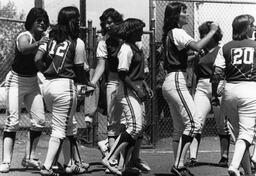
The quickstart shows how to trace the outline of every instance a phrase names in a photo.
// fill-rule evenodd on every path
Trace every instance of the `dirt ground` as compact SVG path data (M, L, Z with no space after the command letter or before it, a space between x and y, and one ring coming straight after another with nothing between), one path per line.
M227 176L227 169L225 168L218 167L217 164L220 158L219 147L219 141L218 137L204 137L201 144L198 158L200 162L200 166L195 167L191 168L191 172L195 174L195 176ZM171 138L163 139L157 143L156 148L152 149L141 149L141 158L149 163L151 167L152 171L147 174L143 174L141 175L158 176L171 176L170 171L171 167L174 162L173 154L171 146ZM24 138L18 138L16 141L14 154L10 172L6 174L0 173L1 176L33 176L40 175L38 171L34 170L25 170L21 165L21 161L24 155L25 149L25 142ZM108 175L104 173L105 169L100 163L101 159L101 154L97 148L86 147L81 145L79 145L81 156L83 160L91 164L91 166L88 173L79 175L97 176L101 176ZM38 156L42 162L44 161L47 149L48 142L49 136L44 135L41 139L37 150L38 152ZM231 152L230 157L233 153L233 146L231 146ZM60 156L60 162L63 160L62 155ZM2 143L1 142L0 147L2 147Z

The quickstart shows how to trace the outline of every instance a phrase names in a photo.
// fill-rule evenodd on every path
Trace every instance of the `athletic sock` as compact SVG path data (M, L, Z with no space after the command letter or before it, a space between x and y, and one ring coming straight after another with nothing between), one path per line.
M192 141L192 142L190 146L190 158L195 158L196 160L198 153L199 147L201 139L201 134L199 133L197 134L196 134Z
M113 147L107 157L108 161L112 156L114 153L116 156L116 151L122 143L127 143L128 146L134 146L135 142L135 140L130 136L132 135L128 134L125 130L117 139L115 142L115 143Z
M184 160L189 146L193 139L193 137L183 134L181 138L180 139L178 148L177 152L177 156L175 162L175 167L178 168L184 166Z
M229 153L230 141L230 135L221 135L220 133L219 137L220 141L221 157L227 158L228 160L229 156L228 158Z
M47 170L48 168L48 170L54 165L57 163L59 157L59 153L60 153L63 141L64 140L56 137L51 137L49 141L49 144L47 153L44 165Z
M2 161L7 162L9 162L10 163L12 159L14 145L16 137L16 132L10 132L4 131L3 138L2 156Z
M235 145L234 155L233 156L232 161L230 165L231 166L236 169L238 169L240 165L245 152L249 147L250 145L248 141L242 139L238 139Z
M179 140L173 140L172 143L172 145L174 153L174 158L178 157L177 156L177 152L179 144Z
M26 158L29 159L33 159L35 158L36 148L39 141L39 139L42 133L43 132L39 131L30 130L29 133L29 140L26 147Z

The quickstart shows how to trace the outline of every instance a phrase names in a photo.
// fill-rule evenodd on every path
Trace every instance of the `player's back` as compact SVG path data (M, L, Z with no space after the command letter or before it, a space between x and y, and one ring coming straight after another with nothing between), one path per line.
M73 79L75 78L74 67L74 60L75 56L76 42L74 41L66 40L60 43L58 43L54 40L50 40L47 44L47 57L45 57L45 61L47 69L44 72L44 74L47 79L62 78L66 78Z
M231 41L224 45L222 49L224 58L225 58L226 64L226 71L225 69L226 75L226 80L229 81L256 81L256 64L255 66L256 60L256 41L249 39L245 39L243 40L239 40L241 41L235 40Z

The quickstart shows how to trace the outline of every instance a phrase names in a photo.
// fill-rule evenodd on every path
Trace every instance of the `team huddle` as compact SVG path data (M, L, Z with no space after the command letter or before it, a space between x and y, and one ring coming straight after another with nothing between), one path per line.
M79 10L72 6L66 6L59 11L57 24L49 28L49 18L46 11L41 8L32 8L26 18L25 27L26 31L19 34L15 42L15 56L12 67L5 80L7 113L3 137L2 162L0 166L0 173L9 173L12 159L16 133L19 127L21 103L24 103L29 113L31 124L26 145L26 151L21 166L40 170L40 174L44 176L55 176L63 174L81 174L86 172L90 166L81 159L76 139L77 123L75 115L77 104L77 85L85 85L87 94L93 94L96 90L97 84L102 77L106 77L107 123L107 139L98 143L101 147L103 156L102 163L106 168L105 172L120 175L132 168L136 168L137 174L152 170L140 157L140 149L143 138L143 133L146 123L144 102L152 98L154 94L145 80L145 58L140 44L145 23L139 19L133 18L124 19L118 11L112 8L106 9L100 17L102 38L98 44L96 52L97 63L94 73L90 72L90 68L86 59L85 44L79 37L79 23L80 17ZM214 21L207 21L199 26L200 41L193 39L182 27L187 24L187 7L184 3L172 2L167 5L165 10L161 50L162 54L161 60L165 74L165 78L162 87L162 94L168 104L174 127L172 143L175 161L171 169L171 174L177 176L194 176L187 167L192 167L198 164L197 154L200 143L202 130L208 113L213 109L220 141L221 155L219 166L228 168L229 176L252 175L252 163L256 163L256 152L250 153L249 147L254 143L255 128L256 124L254 115L256 111L256 67L254 63L256 59L256 42L253 35L255 30L254 19L251 15L246 14L235 17L232 24L233 32L231 41L221 46L222 34L221 28ZM36 148L43 129L45 125L45 106L51 114L51 124L52 130L44 163L40 162L36 155ZM193 96L188 88L187 70L189 62L193 62L197 83L195 91ZM233 157L229 165L229 147L231 138L236 143ZM59 164L59 156L63 149L64 162ZM185 162L188 149L190 152L189 161ZM39 78L42 83L41 90L38 83ZM239 172L241 164L244 172Z

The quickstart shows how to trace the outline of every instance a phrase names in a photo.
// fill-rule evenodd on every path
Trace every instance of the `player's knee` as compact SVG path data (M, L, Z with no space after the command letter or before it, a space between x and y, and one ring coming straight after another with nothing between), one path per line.
M241 133L243 134L240 133L238 137L238 139L241 139L242 140L247 142L245 143L249 142L247 143L252 144L254 137L254 133L249 134L251 133Z
M174 130L173 133L173 140L175 141L179 141L180 137L182 136L182 132L184 131L180 130Z
M61 139L65 139L67 135L66 132L66 130L62 129L64 130L60 130L53 127L52 130L51 137L54 137L63 140Z

